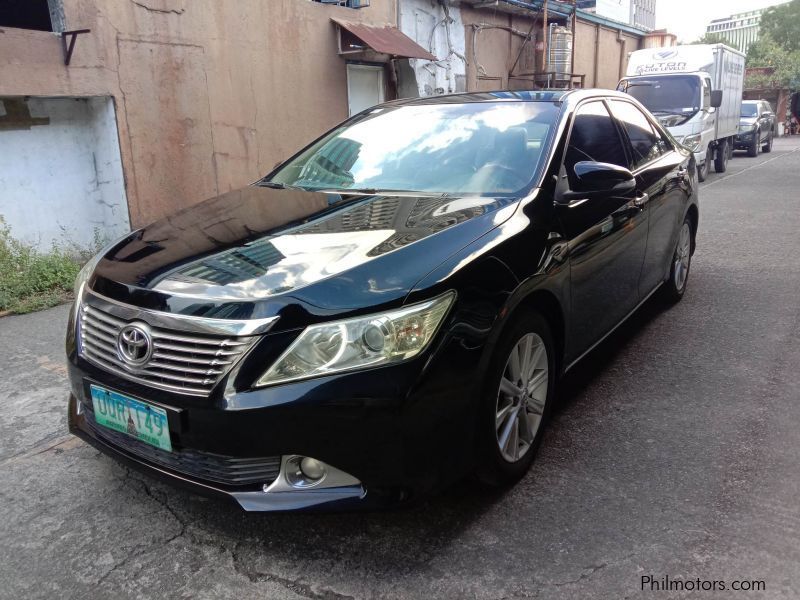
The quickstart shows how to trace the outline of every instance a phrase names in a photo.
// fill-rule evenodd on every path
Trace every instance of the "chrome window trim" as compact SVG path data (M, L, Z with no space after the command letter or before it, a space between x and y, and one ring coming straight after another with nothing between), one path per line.
M141 320L154 327L173 330L209 335L235 336L239 337L259 335L268 332L278 319L276 316L259 319L243 320L234 320L202 317L169 313L133 306L107 297L91 289L84 288L83 297L79 298L79 303L83 303L86 295L92 295L90 303L100 309L125 320Z

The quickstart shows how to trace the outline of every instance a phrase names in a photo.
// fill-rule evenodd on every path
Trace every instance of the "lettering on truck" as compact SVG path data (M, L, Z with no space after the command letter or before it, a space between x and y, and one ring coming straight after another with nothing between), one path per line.
M645 75L654 73L675 72L683 72L687 71L687 64L684 60L679 62L674 62L652 63L639 66L636 70L638 75Z

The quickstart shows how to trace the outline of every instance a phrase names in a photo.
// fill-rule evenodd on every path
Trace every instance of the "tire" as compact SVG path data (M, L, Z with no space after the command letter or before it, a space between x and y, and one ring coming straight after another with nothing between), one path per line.
M707 178L709 173L710 167L711 157L711 152L710 148L707 150L705 159L702 165L700 164L697 165L697 174L699 182L704 182Z
M670 267L669 277L662 286L661 291L662 299L669 304L674 304L680 301L683 297L687 288L693 250L694 245L692 233L692 219L687 215L681 227Z
M491 486L505 486L517 482L530 468L541 440L555 398L556 372L555 351L550 327L544 317L537 312L526 312L510 323L500 336L491 360L477 413L477 440L476 475L479 481ZM532 374L525 385L520 385L520 380L525 378L520 371L518 363L523 361L526 349L531 360L527 363ZM514 395L508 384L514 386L521 395ZM521 414L525 410L524 422Z
M765 153L769 153L772 151L774 136L774 132L771 131L768 136L767 142L763 145L762 150Z
M722 173L726 172L729 155L729 141L725 140L719 142L714 163L716 173Z
M757 157L759 153L760 147L760 132L756 131L758 132L754 132L753 139L750 145L747 150L748 157Z

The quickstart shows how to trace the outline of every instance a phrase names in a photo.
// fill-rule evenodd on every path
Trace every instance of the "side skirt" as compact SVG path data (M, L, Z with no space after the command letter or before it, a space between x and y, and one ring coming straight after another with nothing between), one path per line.
M627 314L612 328L596 342L592 345L577 358L570 363L564 370L564 374L572 368L604 341L615 331L632 315L661 287L663 283L658 285L650 292Z

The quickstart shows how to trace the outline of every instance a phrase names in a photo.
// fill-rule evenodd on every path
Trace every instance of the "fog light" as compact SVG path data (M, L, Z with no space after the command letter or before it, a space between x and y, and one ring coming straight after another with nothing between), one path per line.
M320 483L325 477L327 473L326 465L320 461L309 457L297 456L293 456L287 461L285 471L285 476L288 483L295 488L305 488L312 487Z
M306 457L300 461L300 469L305 476L310 479L315 481L320 479L324 476L326 471L323 463L312 458Z

